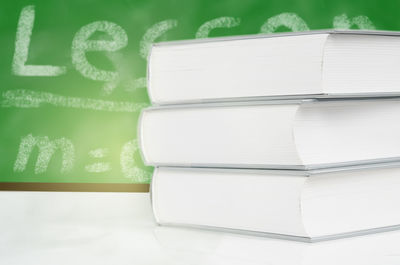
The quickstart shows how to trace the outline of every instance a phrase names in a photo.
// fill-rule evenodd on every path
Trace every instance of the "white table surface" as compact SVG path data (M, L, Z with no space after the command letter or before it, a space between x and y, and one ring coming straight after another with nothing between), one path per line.
M158 264L162 265L177 264L187 265L202 264L229 265L278 264L336 264L375 264L379 265L400 264L400 231L315 243L305 243L200 230L164 227L157 226L153 219L148 193L79 193L57 192L0 192L0 264L9 265L19 264L24 265L102 264L133 265Z

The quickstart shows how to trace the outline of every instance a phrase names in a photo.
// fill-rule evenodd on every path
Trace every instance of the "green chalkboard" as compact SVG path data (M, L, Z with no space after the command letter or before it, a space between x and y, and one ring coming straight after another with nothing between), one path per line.
M0 133L0 185L24 183L31 187L33 183L41 183L67 185L81 183L86 186L102 184L112 185L117 184L149 184L152 168L144 166L137 148L137 124L140 110L149 104L146 89L146 60L151 42L161 41L265 33L277 31L301 31L317 29L338 28L400 30L400 1L338 0L334 1L306 0L289 1L285 0L216 1L212 0L176 0L172 1L152 0L57 0L53 1L2 1L0 11L0 70L1 90L0 119L2 126Z

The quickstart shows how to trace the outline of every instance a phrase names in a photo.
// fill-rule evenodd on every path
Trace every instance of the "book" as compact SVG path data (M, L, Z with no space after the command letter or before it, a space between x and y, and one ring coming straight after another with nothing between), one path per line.
M400 228L400 192L399 164L379 166L340 168L332 170L297 171L289 170L260 170L212 169L160 167L155 169L151 186L151 193L153 209L156 220L160 225L201 228L289 239L312 242L383 231L387 231Z
M297 169L301 170L392 161L400 161L400 98L388 98L390 99L326 100L297 100L212 104L197 104L155 107L149 108L142 111L139 123L139 143L145 163L152 166L220 167L226 168Z
M378 31L343 31L328 30L286 34L252 35L239 37L215 38L200 40L169 42L154 44L151 50L148 67L148 93L153 104L174 104L179 103L230 100L250 100L262 97L339 97L389 95L400 95L400 76L397 71L400 67L400 38L398 32Z

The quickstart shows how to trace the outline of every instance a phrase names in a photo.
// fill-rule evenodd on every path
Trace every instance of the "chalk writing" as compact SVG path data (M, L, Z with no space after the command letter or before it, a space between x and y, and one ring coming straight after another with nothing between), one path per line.
M88 172L93 173L99 173L106 172L112 169L109 163L106 163L98 162L96 163L95 163L88 165L85 166L85 170Z
M123 54L115 53L128 45L128 37L125 30L115 23L108 21L95 21L80 28L73 38L71 50L72 65L86 78L105 82L102 88L102 94L106 96L111 94L118 85L121 85L124 90L129 92L133 92L140 88L145 88L147 85L146 77L134 78L133 70L130 63L125 62ZM53 76L65 74L67 70L65 66L41 65L27 65L30 41L33 29L35 17L35 6L30 5L22 8L18 22L15 45L15 49L12 64L12 71L14 75L35 76ZM285 27L292 31L306 31L310 29L301 17L294 13L285 12L269 18L260 28L260 33L271 33L276 31L280 27ZM152 44L159 38L168 31L178 26L178 20L174 19L168 19L156 23L146 30L139 44L139 54L143 59L147 60ZM210 20L204 23L200 26L195 34L195 38L207 38L212 30L218 28L230 28L239 26L241 22L240 18L224 16ZM375 29L374 25L368 17L361 15L349 19L345 13L334 17L333 22L333 27L337 29L348 29L355 25L361 29ZM104 70L100 69L89 63L86 57L86 53L92 51L104 51L106 56L110 59L116 71ZM103 32L109 36L112 40L93 40L89 38L97 31ZM25 105L18 104L19 107L25 107Z
M38 154L35 166L35 174L41 174L46 172L51 159L58 149L62 155L62 163L60 171L62 174L70 171L74 168L75 154L75 147L69 139L62 137L57 139L51 140L46 136L34 136L30 134L21 139L17 156L14 166L14 172L24 172L35 146L38 148ZM139 168L136 164L134 156L137 154L138 148L136 140L132 140L123 145L120 156L120 164L123 175L135 183L148 183L151 177L151 173ZM85 166L84 168L87 172L94 173L100 173L112 170L110 163L106 162L97 162ZM97 159L108 157L108 149L104 148L98 148L88 152L89 157Z
M96 149L89 151L89 156L93 158L102 158L106 156L107 156L108 152L108 149L106 148L99 148L97 149Z
M155 24L146 31L141 41L140 42L140 52L141 57L147 60L152 43L166 32L171 29L177 27L178 23L178 21L174 19L167 19L169 20L164 20Z
M16 36L15 49L12 64L12 70L13 74L23 76L55 76L63 74L66 72L66 68L64 67L48 65L27 65L26 63L28 59L30 41L32 33L34 23L35 15L35 10L33 5L31 5L23 8L20 14L17 29Z
M21 139L18 153L17 158L14 165L14 172L23 172L25 169L34 147L37 146L39 151L35 167L35 174L44 173L47 169L49 162L58 148L62 154L62 162L61 173L65 173L72 169L74 163L75 151L74 147L70 140L65 138L61 138L53 140L49 140L48 136L40 136L34 137L31 133Z
M151 174L148 172L144 170L137 167L135 162L134 155L137 153L138 149L138 145L137 140L132 140L127 143L122 147L122 151L120 157L121 168L124 175L124 177L129 179L133 182L142 183L147 183L149 182L151 178Z
M203 38L207 38L212 30L216 28L230 28L239 26L241 21L240 18L228 17L220 17L206 22L200 26L195 35L196 39Z
M123 54L123 50L128 44L128 37L126 32L121 26L109 21L95 21L80 28L74 36L72 42L71 50L72 65L84 78L104 82L101 93L106 96L111 94L119 85L126 91L131 92L147 86L146 77L135 78L134 70ZM1 107L38 108L44 106L70 108L96 111L119 112L138 112L149 104L123 101L113 101L67 96L46 92L20 89L2 92ZM46 172L52 159L58 151L61 155L61 162L60 173L70 172L75 166L75 147L69 139L62 137L52 140L47 136L34 136L30 134L21 138L17 155L13 168L14 172L24 172L36 147L38 153L34 167L34 174L42 174ZM20 76L57 76L65 74L67 70L67 66L43 65L37 65L29 64L29 53L35 20L35 6L31 5L22 8L17 25L15 45L11 68L12 74ZM137 140L131 140L122 146L120 156L120 168L124 177L135 183L148 183L151 178L151 173L137 166L138 146ZM307 23L295 13L284 12L269 18L260 26L260 33L273 33L280 27L285 27L291 31L305 31L309 30ZM140 41L138 55L147 61L152 44L168 32L178 26L178 19L168 19L156 23L146 30ZM219 28L232 28L241 26L241 18L223 16L204 22L195 33L195 39L208 38L212 30ZM333 29L349 29L355 26L364 30L376 29L369 17L362 15L350 18L344 13L333 18ZM111 62L114 70L105 70L97 67L88 61L86 54L94 51L103 52ZM100 173L112 170L111 163L95 161L82 167L84 170L91 173ZM88 152L88 156L92 159L104 159L108 157L108 148L98 148ZM105 33L110 39L90 39L98 31Z
M88 165L85 166L85 170L92 173L100 173L109 171L111 168L110 163L101 162L98 162ZM89 151L89 156L93 158L102 158L106 157L108 153L108 149L104 148L100 148L96 149Z
M84 76L91 79L99 81L109 81L114 82L118 77L118 72L98 69L87 61L85 53L89 51L104 51L113 52L119 50L127 45L128 39L126 32L118 25L112 22L106 21L97 21L84 26L76 33L72 43L71 55L72 57L72 62L77 70ZM107 33L113 40L88 40L96 31L101 31ZM109 87L106 86L106 92L109 92Z
M354 17L350 20L346 14L342 14L342 15L335 16L333 20L333 28L338 29L349 29L354 25L356 25L359 29L366 30L374 30L375 28L374 24L371 21L367 16L361 16Z
M147 61L151 46L155 40L161 36L169 30L174 28L178 26L178 21L174 19L167 19L169 20L164 20L155 24L148 29L143 36L140 42L140 46L139 55ZM132 92L140 88L145 88L147 85L147 81L145 77L141 77L130 82L130 85L124 90Z
M3 99L1 103L2 107L36 108L46 104L53 106L71 108L102 111L117 112L137 112L149 105L146 103L139 103L123 102L109 101L86 98L81 98L58 95L52 93L31 91L27 90L9 90L2 93Z
M147 87L147 79L145 77L141 77L141 78L136 79L131 82L126 88L125 90L131 92L135 91L140 88L144 88Z
M281 13L281 14L274 16L270 18L262 25L260 29L260 33L271 33L275 32L277 28L283 26L291 30L292 31L305 31L309 30L309 28L304 20L294 13Z

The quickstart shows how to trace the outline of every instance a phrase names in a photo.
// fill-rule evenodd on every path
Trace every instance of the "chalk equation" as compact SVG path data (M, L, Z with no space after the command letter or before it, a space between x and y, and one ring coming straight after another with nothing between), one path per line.
M128 45L128 36L125 30L114 22L102 20L90 23L81 27L73 37L71 48L71 60L73 68L85 78L104 83L100 95L105 96L110 95L118 85L123 86L125 91L132 92L146 87L146 77L133 78L134 74L126 70L123 56L119 52ZM57 107L76 108L110 111L134 112L143 108L146 104L133 102L119 102L62 96L50 93L38 92L30 92L26 90L10 90L3 93L1 107L37 108L45 104ZM59 76L67 73L67 66L45 65L33 65L27 64L31 37L33 31L35 18L35 5L30 5L22 8L17 25L14 54L11 65L12 73L18 76ZM306 31L310 29L304 19L294 13L286 12L268 18L259 28L258 33L273 33L280 27L285 27L291 31ZM178 27L178 19L167 19L156 23L146 30L140 41L138 53L143 60L147 60L151 46L155 41L167 32ZM213 29L239 27L241 23L241 18L222 16L203 23L194 34L194 38L208 38ZM341 14L334 17L332 21L332 29L348 29L355 27L366 30L376 29L369 17L362 15L354 17L349 17L345 14ZM115 68L114 71L101 69L90 63L86 57L86 53L94 51L104 52ZM90 39L97 32L102 32L110 38L106 40L96 40Z
M74 145L71 140L64 137L54 139L50 139L46 136L34 136L31 134L22 137L15 162L13 168L14 172L24 172L35 148L38 150L38 154L34 168L34 174L41 174L46 172L52 158L57 151L61 153L62 161L60 171L60 173L66 173L72 171L75 165L75 158L76 154ZM120 154L120 168L124 177L135 183L149 183L151 177L151 173L138 167L134 157L138 151L138 145L137 140L131 140L122 146ZM101 162L102 159L107 158L109 150L106 148L97 148L88 152L88 156L95 160L101 160L84 166L84 171L91 173L102 173L110 171L112 169L109 162Z

